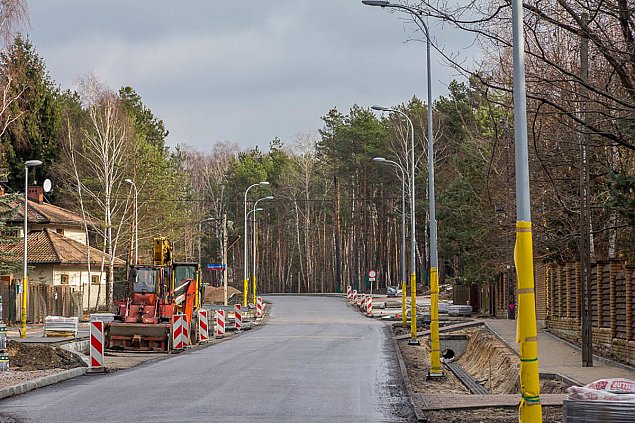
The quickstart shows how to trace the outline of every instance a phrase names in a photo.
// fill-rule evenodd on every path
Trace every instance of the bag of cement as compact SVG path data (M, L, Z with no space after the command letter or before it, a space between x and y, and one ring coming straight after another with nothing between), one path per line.
M602 379L582 387L574 386L567 389L568 395L563 404L563 411L564 421L568 423L596 422L619 423L633 422L635 414L635 381L629 379L616 378L612 379Z

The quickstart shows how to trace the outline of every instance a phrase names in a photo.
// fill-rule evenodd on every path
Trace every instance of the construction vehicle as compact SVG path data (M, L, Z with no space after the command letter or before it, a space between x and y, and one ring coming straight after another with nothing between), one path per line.
M114 321L105 326L106 347L110 349L142 351L171 351L172 316L179 313L185 314L190 325L199 301L199 267L197 263L172 263L173 247L165 237L156 237L154 241L153 264L149 265L137 264L130 267L126 299L117 302L117 313Z

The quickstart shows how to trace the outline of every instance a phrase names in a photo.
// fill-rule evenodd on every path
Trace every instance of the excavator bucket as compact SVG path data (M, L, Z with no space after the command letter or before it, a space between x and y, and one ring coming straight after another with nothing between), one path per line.
M146 351L169 352L171 348L171 325L162 323L158 324L126 323L111 322L106 327L106 348L110 350Z

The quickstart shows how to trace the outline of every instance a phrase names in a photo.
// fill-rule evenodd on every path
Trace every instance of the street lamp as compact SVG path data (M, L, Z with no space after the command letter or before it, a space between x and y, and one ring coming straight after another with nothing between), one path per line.
M21 338L26 338L27 307L28 283L28 264L27 249L28 227L28 172L30 167L35 167L41 165L43 161L37 160L29 160L25 162L25 180L24 203L24 232L23 236L24 244L23 267L22 299L21 314Z
M380 157L375 157L373 160L377 162L386 164L397 168L401 171L402 191L402 229L401 252L402 276L402 327L406 328L407 322L407 281L406 258L406 204L405 200L406 190L406 173L403 167L397 162Z
M248 221L247 200L247 196L250 189L257 186L265 185L269 185L269 182L265 181L260 182L255 184L250 185L246 190L244 196L244 275L243 306L247 307L249 285L248 266L249 261L248 260Z
M256 267L256 254L257 244L256 235L257 237L256 225L255 210L257 209L257 205L260 201L267 200L272 200L275 198L272 196L266 196L268 197L263 197L255 201L252 211L254 211L253 222L253 247L252 251L253 257L252 280L253 286L252 284L253 290L253 302L254 306L257 305L257 290Z
M135 182L128 178L124 182L131 184L134 189L135 194L134 199L135 203L134 204L135 234L135 256L134 263L135 265L139 263L138 258L138 192Z
M374 110L386 112L393 112L402 115L408 122L410 126L411 140L411 153L410 193L411 229L411 273L410 277L411 281L411 337L409 341L409 345L418 345L417 334L416 311L416 237L415 229L416 225L415 220L415 154L414 127L412 121L407 114L399 110L376 105L371 107Z
M431 301L430 312L431 316L430 331L430 341L431 345L430 354L431 367L427 378L443 377L440 361L439 327L438 320L438 295L439 291L438 280L437 226L435 208L434 171L434 150L432 106L431 59L430 61L431 42L428 27L421 15L421 11L408 6L383 1L363 0L363 4L371 6L388 7L407 11L419 22L424 31L426 37L427 77L427 89L428 111L427 115L428 131L428 172L429 194L430 244L430 283ZM413 160L412 198L414 202L414 142L412 154ZM413 240L414 238L414 223L413 224ZM414 222L414 212L412 218Z

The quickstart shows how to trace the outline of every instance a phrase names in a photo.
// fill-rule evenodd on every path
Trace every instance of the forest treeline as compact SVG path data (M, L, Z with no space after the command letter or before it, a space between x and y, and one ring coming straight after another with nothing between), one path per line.
M0 56L0 87L3 91L0 125L0 166L7 176L6 191L18 193L23 190L24 160L37 158L45 164L32 170L35 182L51 177L55 187L47 200L84 215L91 245L128 262L132 260L134 185L138 191L140 258L149 261L153 236L166 236L175 242L176 259L220 263L221 216L228 214L232 282L242 289L244 189L265 180L271 185L254 188L249 192L248 209L256 199L273 194L274 199L260 202L256 220L259 288L267 292L328 292L364 282L368 270L377 269L380 287L400 282L401 174L397 169L371 160L379 156L398 162L410 173L409 124L398 114L375 114L368 105L352 105L349 110L326 109L319 131L299 134L291 139L270 139L268 151L241 148L230 142L214 144L205 152L186 145L166 146L169 125L153 113L133 87L110 88L90 74L78 79L75 90L61 90L47 71L44 61L26 36L7 38ZM581 233L588 229L591 233L593 259L634 258L635 232L635 52L633 14L628 2L585 6L561 1L546 5L531 1L525 3L528 106L532 208L536 261L577 260ZM475 283L490 282L498 273L513 266L515 207L512 72L509 6L479 1L464 20L468 9L450 10L425 2L415 4L430 15L478 34L483 60L469 70L455 56L446 56L467 78L449 83L448 94L434 99L433 112L440 276ZM392 106L407 114L414 122L418 282L425 286L428 254L427 214L427 104L414 96ZM581 143L589 144L585 158L590 172L591 228L580 226ZM109 271L107 294L110 299L121 276ZM205 273L205 279L217 284L218 274ZM579 60L583 51L589 54L588 68Z

